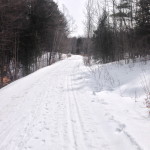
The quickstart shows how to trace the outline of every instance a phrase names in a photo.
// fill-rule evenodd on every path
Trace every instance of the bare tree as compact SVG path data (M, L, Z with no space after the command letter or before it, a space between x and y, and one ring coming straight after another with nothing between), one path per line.
M95 14L94 7L94 0L87 0L87 1L85 5L85 13L84 11L85 17L84 25L85 27L85 34L86 38L84 46L85 45L86 45L86 49L85 53L88 54L90 53L91 39L92 35L93 37L94 22L94 12Z

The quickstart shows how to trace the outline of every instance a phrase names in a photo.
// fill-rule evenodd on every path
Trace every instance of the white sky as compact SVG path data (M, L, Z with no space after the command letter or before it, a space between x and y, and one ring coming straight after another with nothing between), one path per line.
M74 33L72 33L72 36L83 36L84 32L84 27L83 23L84 19L84 12L83 14L84 10L85 2L87 0L53 0L59 4L60 8L62 8L62 5L66 5L64 6L68 9L70 16L72 16L74 20L77 27Z

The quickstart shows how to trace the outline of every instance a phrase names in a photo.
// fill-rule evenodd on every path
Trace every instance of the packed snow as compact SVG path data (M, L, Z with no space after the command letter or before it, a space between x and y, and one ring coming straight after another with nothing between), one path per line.
M148 101L148 89L150 71L148 70L150 62L145 63L141 62L126 64L122 61L118 63L111 63L103 65L94 65L89 67L84 65L82 56L73 56L71 57L40 70L7 86L0 90L0 150L128 150L150 150L150 127L149 108L147 108L146 97Z

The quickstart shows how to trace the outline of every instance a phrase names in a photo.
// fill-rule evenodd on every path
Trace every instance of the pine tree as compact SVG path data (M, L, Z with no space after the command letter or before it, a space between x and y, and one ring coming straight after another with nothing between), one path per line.
M102 63L107 63L105 62L113 61L114 59L114 45L113 38L114 36L112 27L109 25L107 19L108 19L108 15L106 11L104 9L104 11L99 21L99 24L97 29L94 33L93 40L93 42L95 46L94 50L95 49L94 55L95 59L101 59Z
M138 3L138 8L139 8L137 12L136 19L136 26L137 32L141 35L150 35L150 1L148 0L140 0Z
M148 0L139 0L138 4L137 2L137 6L138 10L137 8L136 19L136 24L135 28L137 39L137 49L138 49L141 56L145 56L150 54L150 1Z

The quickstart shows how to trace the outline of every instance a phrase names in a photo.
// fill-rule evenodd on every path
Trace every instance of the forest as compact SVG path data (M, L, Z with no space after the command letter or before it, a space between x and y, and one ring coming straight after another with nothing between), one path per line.
M150 150L150 0L0 0L0 150Z
M84 23L85 29L85 37L78 39L78 43L82 48L82 52L88 56L88 64L90 61L90 59L93 59L100 63L104 63L126 59L127 64L130 58L134 62L138 56L143 59L148 59L150 52L150 0L119 0L121 1L113 0L104 0L100 1L94 0L87 0L85 7L85 19Z
M95 60L96 63L106 63L125 59L127 64L129 60L136 61L136 58L140 58L146 61L149 57L150 51L150 0L104 0L100 1L96 0L87 0L85 4L85 8L84 12L85 16L84 21L84 36L80 37L69 37L70 29L67 18L63 12L59 10L58 4L51 0L0 0L0 87L29 74L37 70L42 67L48 66L54 62L53 57L61 58L61 54L70 52L70 53L83 55L87 58L85 63L89 65L91 61Z
M67 21L63 13L59 10L58 6L54 1L46 0L0 0L0 86L2 86L9 82L13 81L23 76L25 76L39 69L39 64L45 55L47 55L45 62L49 66L52 62L52 58L54 53L63 51L64 44L69 32L67 25ZM61 46L61 51L59 51L59 46Z

